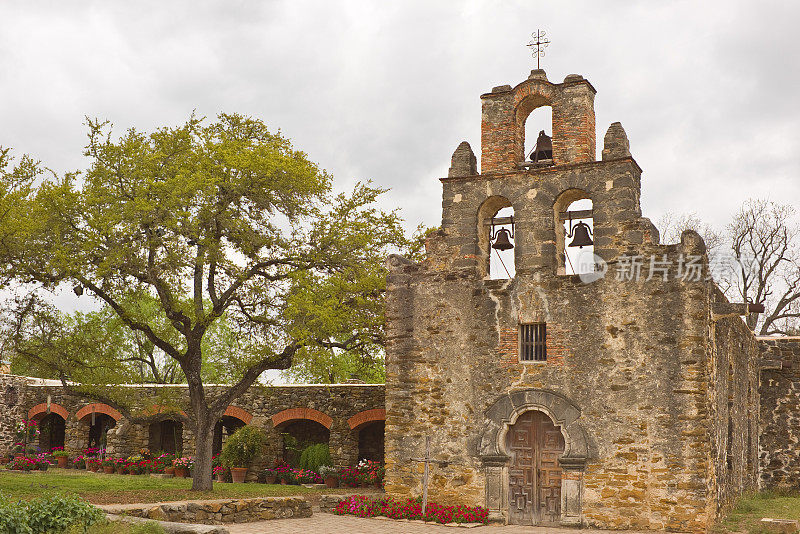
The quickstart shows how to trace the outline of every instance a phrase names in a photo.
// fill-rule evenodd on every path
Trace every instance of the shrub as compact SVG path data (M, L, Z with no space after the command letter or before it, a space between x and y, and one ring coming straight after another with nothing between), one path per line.
M68 452L61 449L59 450L55 450L52 452L52 456L55 457L68 457Z
M38 498L25 503L13 503L0 495L0 532L12 534L58 534L63 533L70 527L79 530L75 532L85 532L87 528L103 520L106 516L103 512L74 495L51 495Z
M319 472L319 468L324 465L331 465L331 461L328 444L323 443L319 443L308 446L302 451L299 463L300 468Z
M246 425L235 431L227 440L220 456L221 462L225 467L248 467L257 454L260 452L265 438L264 432L258 428L250 425Z

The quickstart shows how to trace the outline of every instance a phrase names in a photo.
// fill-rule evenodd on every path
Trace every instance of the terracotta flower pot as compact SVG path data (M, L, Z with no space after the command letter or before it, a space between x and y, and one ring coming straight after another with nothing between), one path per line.
M334 488L338 487L338 478L334 476L329 476L324 479L325 485L329 488Z
M115 469L115 473L118 474L122 475L127 473L127 470L123 467L118 467Z
M175 467L167 467L164 469L164 473L167 474L175 475Z
M186 478L188 471L185 467L181 467L177 466L174 469L174 473L176 477L181 478Z
M285 479L281 479L280 482L281 485L287 485L288 483Z
M235 467L231 467L230 470L231 472L232 482L237 483L244 483L248 468Z
M265 476L265 483L268 484L274 484L276 481L276 476L274 475L270 476Z
M225 474L223 473L218 473L216 476L216 478L217 482L224 483L225 481Z
M115 469L114 466L104 466L102 467L104 475L105 474L113 474Z
M58 468L62 468L63 469L67 467L68 459L68 457L64 456L58 456L57 458L56 456Z

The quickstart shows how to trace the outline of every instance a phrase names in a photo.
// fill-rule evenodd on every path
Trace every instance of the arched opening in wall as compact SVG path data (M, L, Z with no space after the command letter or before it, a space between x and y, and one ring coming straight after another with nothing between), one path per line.
M552 108L549 106L541 106L532 110L525 121L524 134L524 141L525 165L537 167L553 165L552 144Z
M304 449L311 445L322 443L328 444L330 439L330 430L323 425L315 421L309 420L296 420L280 426L276 429L281 433L283 444L282 456L283 461L292 466L299 466L300 457Z
M359 460L364 459L376 461L384 463L384 445L385 425L385 421L376 421L367 424L358 429L358 436Z
M598 269L594 255L594 240L593 203L586 193L578 189L570 189L561 194L554 205L554 212L556 235L557 267L557 274L572 275L593 273Z
M43 416L38 420L39 430L39 445L40 451L49 453L54 448L63 448L65 444L65 419L57 413L52 412Z
M516 272L515 257L515 225L513 217L514 211L510 203L505 197L493 196L482 203L478 215L478 240L481 275L485 278L492 279L510 279L514 277Z
M171 419L168 419L153 423L149 427L149 433L148 446L152 454L161 453L177 454L183 450L183 426L181 422Z
M241 427L245 426L245 422L235 417L229 416L224 416L215 424L212 448L212 455L218 455L221 451L228 437Z
M108 430L112 428L116 425L116 420L107 414L98 413L93 416L89 415L84 418L88 426L87 445L88 448L106 448L106 438Z

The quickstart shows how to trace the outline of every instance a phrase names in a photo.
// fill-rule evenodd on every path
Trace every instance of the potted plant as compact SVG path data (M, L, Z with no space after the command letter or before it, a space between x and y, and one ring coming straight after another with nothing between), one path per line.
M262 473L264 479L264 483L269 484L275 484L277 477L277 470L270 468L265 468Z
M338 487L338 471L335 467L328 465L324 465L319 468L319 475L323 478L324 482L328 488L334 488Z
M186 478L191 467L193 463L192 458L188 457L182 457L180 458L176 458L173 463L175 471L175 476L179 478Z
M227 468L223 466L218 466L213 468L213 474L216 478L217 482L226 482Z
M230 469L233 482L244 483L246 474L251 462L261 450L264 440L264 434L262 430L250 425L245 425L232 434L226 442L220 457L222 464Z
M103 471L103 473L108 474L113 474L115 469L115 461L111 458L107 458L104 460L102 460L101 464Z
M56 459L58 467L63 469L67 468L68 462L68 453L61 448L57 448L52 451L52 456Z

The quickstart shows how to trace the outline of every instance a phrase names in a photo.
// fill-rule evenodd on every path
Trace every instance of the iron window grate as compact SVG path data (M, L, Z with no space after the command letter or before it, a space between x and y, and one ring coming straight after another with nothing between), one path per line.
M534 323L532 324L520 324L520 361L546 361L546 323Z

